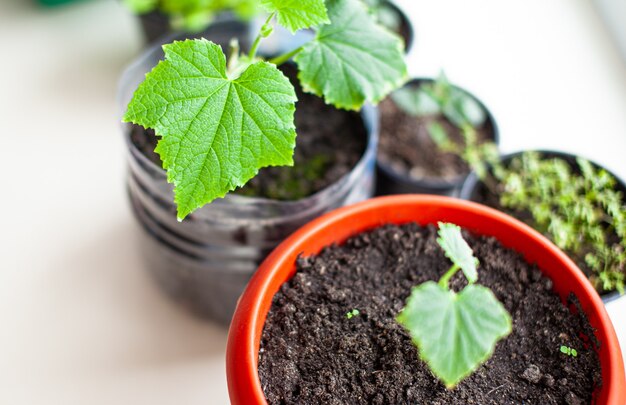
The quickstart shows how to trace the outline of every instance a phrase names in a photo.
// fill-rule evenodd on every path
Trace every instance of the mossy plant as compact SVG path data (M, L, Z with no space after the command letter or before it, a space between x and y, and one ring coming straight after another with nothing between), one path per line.
M626 272L626 207L623 194L616 189L617 180L605 170L594 168L589 161L578 158L575 168L561 158L542 158L540 154L535 152L525 152L521 156L513 158L508 166L504 168L498 161L493 164L500 169L493 173L499 184L497 191L502 206L521 216L530 215L529 224L547 236L558 246L569 254L579 266L588 268L591 273L590 279L599 291L618 291L623 295Z

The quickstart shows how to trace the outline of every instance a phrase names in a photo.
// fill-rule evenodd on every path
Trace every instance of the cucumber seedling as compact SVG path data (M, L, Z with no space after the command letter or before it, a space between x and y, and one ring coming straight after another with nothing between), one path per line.
M241 53L237 43L233 41L228 61L221 47L205 39L190 40L164 45L165 58L146 77L135 93L123 120L154 130L159 139L156 151L160 156L169 182L173 183L179 221L193 211L243 185L266 166L292 166L296 135L294 120L296 93L289 79L276 67L293 58L299 70L298 77L303 90L322 97L327 103L343 109L358 110L366 101L377 103L406 80L407 70L404 60L401 39L378 25L360 0L260 0L260 4L270 14L247 53ZM304 45L267 61L257 55L261 41L272 34L275 20L292 32L312 28L315 32L314 38Z
M452 263L451 267L441 278L439 282L429 281L413 288L404 308L397 317L397 321L407 330L418 349L419 355L427 364L436 377L445 384L447 388L452 388L469 375L492 356L496 343L511 333L511 317L489 288L475 284L478 278L477 267L479 263L468 244L462 237L461 228L456 225L447 223L439 223L438 243ZM449 281L460 269L469 283L464 289L457 293L449 287Z
M441 151L456 155L466 162L470 168L476 172L481 179L485 178L490 164L498 160L499 156L497 146L493 141L480 141L477 129L484 124L487 119L487 114L483 107L468 93L452 85L442 71L439 76L434 82L422 84L418 87L412 86L406 86L393 92L391 97L395 104L407 114L420 118L436 116L441 115L458 128L463 139L462 143L452 141L450 135L438 121L432 121L427 127L429 135Z

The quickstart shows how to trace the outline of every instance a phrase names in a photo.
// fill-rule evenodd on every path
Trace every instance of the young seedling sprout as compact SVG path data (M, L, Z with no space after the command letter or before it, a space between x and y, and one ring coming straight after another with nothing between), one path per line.
M397 317L397 321L406 328L418 349L421 359L426 362L435 376L445 384L447 388L453 388L492 356L497 341L507 336L511 331L511 317L489 288L475 284L478 278L477 270L478 262L469 246L462 236L460 227L447 223L439 223L439 234L438 243L452 262L452 266L441 278L438 283L430 281L413 288L404 308ZM449 281L460 269L469 283L464 289L457 293L449 288Z
M241 54L237 44L233 44L229 62L220 46L205 39L176 42L164 46L165 58L146 77L135 93L123 120L153 129L160 139L156 149L162 160L169 182L173 183L179 220L204 205L243 185L265 166L292 166L296 135L294 121L296 95L294 87L277 66L293 58L299 69L298 77L303 89L324 98L326 102L338 108L357 110L367 101L376 103L405 81L407 72L400 38L377 25L361 0L260 0L260 4L270 14L247 54ZM257 55L261 41L272 34L275 21L293 32L311 27L317 33L309 43L267 61Z
M347 319L352 319L352 318L357 316L361 313L360 312L358 309L354 309L345 314Z
M576 357L578 356L578 353L576 349L563 345L561 346L560 347L560 352L567 355L567 356Z
M463 145L452 141L445 128L438 121L432 121L427 128L431 138L437 145L440 150L457 155L467 163L478 175L481 179L485 178L490 164L499 158L497 147L494 142L480 140L476 129L484 124L487 118L486 112L474 98L464 91L451 85L443 71L433 83L423 84L419 87L411 86L406 86L393 92L391 96L396 105L406 113L420 118L441 115L460 130L463 138Z

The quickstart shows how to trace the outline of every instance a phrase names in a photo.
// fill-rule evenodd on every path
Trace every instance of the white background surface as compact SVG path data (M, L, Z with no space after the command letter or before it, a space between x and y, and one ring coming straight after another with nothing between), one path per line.
M25 0L1 0L0 7L0 158L3 180L0 203L0 404L75 404L228 404L224 372L225 329L192 318L161 295L144 272L141 259L133 249L136 229L127 204L124 186L125 150L118 128L118 109L114 101L117 80L122 69L139 51L141 41L135 21L113 0L96 1L42 13ZM500 126L504 152L526 148L553 148L579 153L602 163L626 179L626 66L589 0L450 0L406 1L418 38L410 62L414 75L434 75L443 67L452 80L474 92L491 108ZM626 344L626 298L608 308L624 348Z

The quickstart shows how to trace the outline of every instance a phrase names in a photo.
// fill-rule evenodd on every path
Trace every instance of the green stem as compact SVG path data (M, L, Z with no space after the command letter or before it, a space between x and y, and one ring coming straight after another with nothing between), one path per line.
M264 28L268 26L271 22L275 15L275 13L272 13L267 19L265 23L261 28L258 35L253 43L249 53L249 59L252 60L255 58L258 48L263 37L262 31L263 33L264 29Z
M439 285L444 288L449 289L449 281L456 273L460 268L458 265L454 264L441 278L439 281Z
M230 40L229 49L229 57L227 67L227 72L230 74L235 71L239 63L239 57L240 49L238 39L234 38Z
M295 49L289 52L271 59L269 62L278 66L286 62L299 53L303 50L303 46L300 47Z

